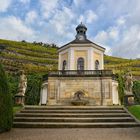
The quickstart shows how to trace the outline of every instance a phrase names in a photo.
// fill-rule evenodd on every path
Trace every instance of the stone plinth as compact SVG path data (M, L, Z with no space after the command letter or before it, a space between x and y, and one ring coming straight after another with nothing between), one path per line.
M15 104L18 105L24 105L25 100L25 96L23 95L16 94L15 97Z
M124 98L124 105L127 105L125 106L130 105L134 105L135 104L134 99L134 95L132 94L127 94L129 95L125 95Z
M56 104L56 99L49 99L47 103L49 105L56 105L57 103Z

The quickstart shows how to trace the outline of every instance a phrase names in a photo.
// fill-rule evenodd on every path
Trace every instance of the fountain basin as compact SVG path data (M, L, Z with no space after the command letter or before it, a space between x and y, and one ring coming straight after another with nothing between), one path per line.
M83 106L88 104L89 102L90 101L86 100L82 99L84 100L72 100L71 103L72 105L79 106Z

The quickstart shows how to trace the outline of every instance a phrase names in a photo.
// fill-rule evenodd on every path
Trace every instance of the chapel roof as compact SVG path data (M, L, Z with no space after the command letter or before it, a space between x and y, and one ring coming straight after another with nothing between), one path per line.
M103 49L105 49L105 48L87 39L83 40L74 39L74 40L60 47L59 49L63 49L62 48L71 44L93 44Z

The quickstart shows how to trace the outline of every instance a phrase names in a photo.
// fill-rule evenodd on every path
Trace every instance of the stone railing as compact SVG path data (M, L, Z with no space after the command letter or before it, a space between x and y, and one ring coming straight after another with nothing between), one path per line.
M77 77L102 77L106 76L108 77L113 76L113 72L110 70L60 70L56 71L52 71L48 73L49 74L43 76L43 79L46 80L47 80L47 77L72 77L70 76L74 77L72 76Z

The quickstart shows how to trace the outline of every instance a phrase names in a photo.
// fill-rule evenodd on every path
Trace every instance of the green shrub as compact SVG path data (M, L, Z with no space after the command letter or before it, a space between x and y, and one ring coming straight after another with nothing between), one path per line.
M10 91L9 93L9 88L7 78L5 73L1 65L0 66L0 131L7 131L11 129L12 125L13 112L12 111L12 99Z
M12 75L8 74L7 77L9 85L9 91L11 94L13 98L16 93L17 95L19 81L19 76L17 75Z
M140 105L140 81L135 81L133 87L133 92L135 96L135 100L137 104L138 102Z
M27 89L25 95L25 104L32 105L38 105L39 103L40 95L41 81L42 76L40 75L35 74L31 74L27 76Z

